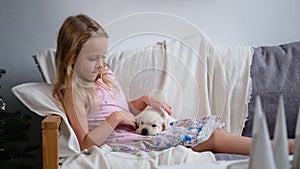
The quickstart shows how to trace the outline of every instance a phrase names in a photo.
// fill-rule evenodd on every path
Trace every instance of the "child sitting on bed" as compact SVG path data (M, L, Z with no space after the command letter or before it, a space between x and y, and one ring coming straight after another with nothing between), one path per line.
M161 99L155 97L143 96L135 100L127 102L122 89L108 65L104 62L108 44L108 35L100 25L88 16L84 15L69 16L64 22L58 34L56 55L57 79L53 91L53 96L62 105L79 142L81 149L108 144L116 151L120 151L127 152L161 150L178 145L182 145L189 147L198 152L205 151L240 154L249 154L251 146L251 138L230 134L223 129L218 117L214 116L210 116L195 120L182 120L175 123L170 129L154 136L144 136L135 134L136 124L134 115L137 114L148 106L164 108L171 115L171 107ZM292 154L294 144L294 140L289 140L289 150Z

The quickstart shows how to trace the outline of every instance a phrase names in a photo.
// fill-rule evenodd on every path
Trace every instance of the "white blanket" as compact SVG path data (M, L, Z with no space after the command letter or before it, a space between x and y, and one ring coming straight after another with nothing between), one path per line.
M219 115L222 121L227 124L226 128L230 132L237 134L241 134L247 115L247 106L250 99L250 68L253 51L251 47L231 48L220 47L214 44L203 34L200 33L172 41L159 43L155 45L143 48L115 53L108 55L108 63L114 71L124 90L128 100L134 99L145 94L152 94L163 98L172 106L174 115L176 119L191 118L195 118L210 115Z
M103 169L118 168L123 168L134 169L136 168L151 169L166 165L171 166L185 164L192 164L199 165L207 163L210 163L215 161L214 155L210 152L206 152L198 153L191 150L182 146L173 147L163 151L140 152L135 155L126 153L112 152L109 146L105 145L100 148L96 147L92 147L88 150L82 153L72 156L65 161L61 167L61 169L69 169L82 168L99 168Z
M226 102L224 112L222 118L223 121L226 122L228 131L237 134L241 134L248 114L248 104L250 101L251 96L252 84L250 74L250 69L252 61L252 58L254 50L252 47L222 47L217 45L213 45L216 52L224 68L226 81L227 81L226 96Z

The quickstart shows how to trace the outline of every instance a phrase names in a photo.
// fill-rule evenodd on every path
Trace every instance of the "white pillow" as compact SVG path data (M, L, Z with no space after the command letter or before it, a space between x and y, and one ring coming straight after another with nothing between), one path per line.
M62 117L63 121L60 127L59 138L59 157L67 157L75 153L79 153L80 149L78 141L76 136L69 123L65 113L64 113L62 108L53 101L52 94L52 85L45 83L25 83L16 86L11 89L15 96L27 107L33 112L40 116L45 116L49 115L54 114L58 115Z

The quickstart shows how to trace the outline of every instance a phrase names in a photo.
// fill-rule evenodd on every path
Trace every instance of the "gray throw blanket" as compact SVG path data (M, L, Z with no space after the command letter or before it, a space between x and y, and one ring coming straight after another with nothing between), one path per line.
M254 48L255 50L253 57L250 75L252 79L252 93L250 102L248 106L248 110L249 116L242 134L246 136L251 136L254 113L255 101L256 96L260 94L263 110L266 115L270 137L273 138L273 133L274 133L279 96L283 95L285 104L285 108L288 132L288 138L295 138L295 130L298 112L299 112L300 94L300 42L295 42L276 46L265 46Z

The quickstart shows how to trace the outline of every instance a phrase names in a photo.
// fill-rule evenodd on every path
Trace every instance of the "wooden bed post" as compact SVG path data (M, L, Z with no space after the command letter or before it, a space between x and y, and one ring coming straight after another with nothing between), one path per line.
M59 127L61 123L61 117L57 115L49 115L45 117L41 124L42 134L42 141L43 161L43 169L57 169L59 168L58 155L58 135Z

